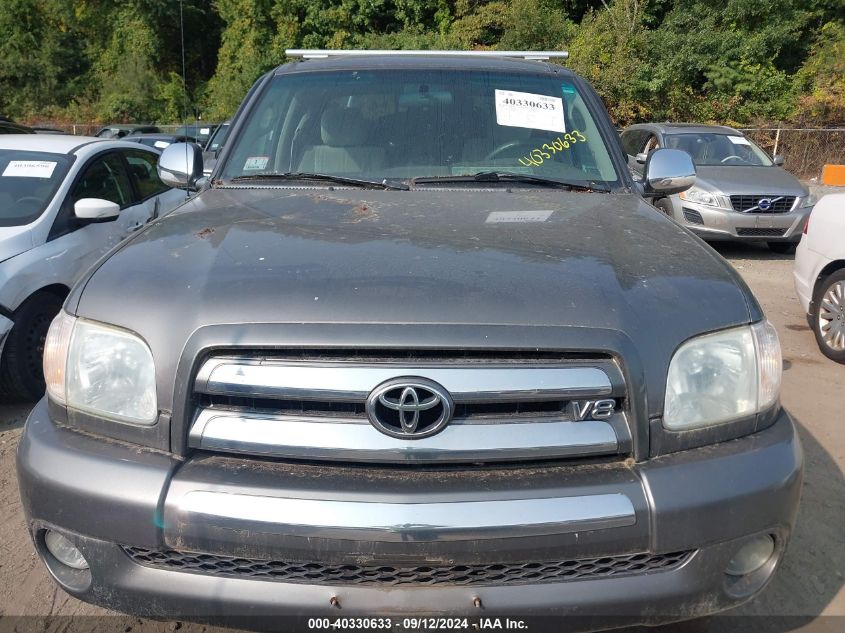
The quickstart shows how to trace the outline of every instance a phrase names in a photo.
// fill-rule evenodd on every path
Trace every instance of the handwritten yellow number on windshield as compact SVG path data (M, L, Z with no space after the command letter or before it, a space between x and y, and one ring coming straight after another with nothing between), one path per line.
M555 154L569 149L574 145L578 143L584 143L587 139L579 130L574 130L570 133L566 133L532 150L529 154L518 159L521 165L527 167L531 166L536 167L541 165Z

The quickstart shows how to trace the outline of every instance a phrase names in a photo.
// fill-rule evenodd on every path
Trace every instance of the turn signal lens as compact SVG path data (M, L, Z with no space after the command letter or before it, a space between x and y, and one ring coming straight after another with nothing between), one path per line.
M65 381L68 350L76 319L65 312L61 310L51 323L46 337L43 358L43 371L48 395L54 401L60 404L66 404Z

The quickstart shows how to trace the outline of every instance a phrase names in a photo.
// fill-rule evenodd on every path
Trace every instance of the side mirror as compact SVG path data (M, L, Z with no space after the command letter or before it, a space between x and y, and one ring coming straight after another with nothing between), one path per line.
M696 177L695 167L691 157L688 153L681 150L664 148L655 150L649 154L645 167L644 180L644 189L646 194L662 194L669 195L679 193L688 189L695 183Z
M157 170L160 178L167 186L186 189L194 189L197 180L203 175L203 167L202 152L198 145L191 143L174 143L165 148L160 157Z
M783 166L784 162L784 158L783 155L777 154L773 156L773 164L776 166Z
M75 202L74 207L75 216L80 219L89 220L103 220L116 218L120 211L120 206L116 203L107 200L94 198L82 198Z

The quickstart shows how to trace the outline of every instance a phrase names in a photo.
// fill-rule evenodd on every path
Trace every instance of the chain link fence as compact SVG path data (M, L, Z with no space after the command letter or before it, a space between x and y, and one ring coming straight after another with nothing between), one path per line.
M784 157L784 168L801 179L820 178L823 166L827 164L845 164L845 128L783 128L744 128L740 130L771 155L780 154Z

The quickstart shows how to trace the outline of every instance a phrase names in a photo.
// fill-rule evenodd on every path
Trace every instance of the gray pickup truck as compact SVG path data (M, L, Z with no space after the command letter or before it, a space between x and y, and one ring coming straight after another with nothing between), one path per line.
M665 148L650 153L642 181L634 181L607 113L589 83L540 53L289 51L297 59L262 76L241 105L211 178L204 179L199 147L176 143L165 150L158 167L164 181L199 193L128 240L78 282L49 331L45 353L46 396L30 414L17 452L21 497L36 550L59 585L79 599L139 615L255 624L250 618L308 615L307 627L426 628L442 621L463 629L500 616L586 616L572 628L669 621L712 613L747 601L767 584L782 558L798 511L803 456L793 424L780 404L781 358L777 337L748 288L721 256L645 201L691 187L696 172L687 153Z

